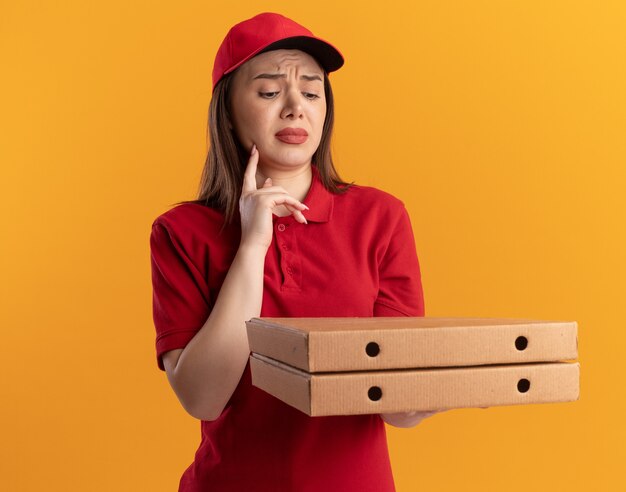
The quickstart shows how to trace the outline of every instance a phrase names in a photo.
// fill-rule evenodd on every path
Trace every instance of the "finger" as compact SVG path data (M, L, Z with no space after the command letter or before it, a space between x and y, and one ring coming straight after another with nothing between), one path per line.
M279 193L289 195L287 191L283 187L279 186L271 186L271 178L267 178L270 180L270 185L267 185L268 181L265 182L262 188L256 190L257 194L264 194ZM303 206L299 208L309 210L309 207L301 202L297 201Z
M296 221L302 224L309 224L305 217L300 210L301 209L307 206L290 197L280 197L274 201L274 206L273 208L282 205L291 213Z
M272 186L272 182L271 178L268 177L265 181L262 188L268 188Z
M264 193L281 193L288 194L287 190L281 186L267 186L269 187L264 187L257 190L258 191Z
M249 193L253 192L257 190L256 181L256 174L259 155L258 149L254 143L252 149L244 174L244 177L242 191L244 193Z
M270 200L268 204L272 209L280 205L287 207L291 206L295 210L303 210L308 207L294 198L287 195L274 195ZM304 216L302 217L305 221Z
M290 212L294 213L299 212L303 219L304 217L301 212L302 211L309 208L300 202L292 198L287 196L286 198L290 198L287 202L282 202L280 203L286 207ZM278 200L279 200L285 197L279 197Z
M301 211L304 210L308 210L308 207L304 204L300 202L296 202L299 204L296 206L294 206L290 204L284 204L287 209L291 212Z
M292 214L297 221L305 224L309 224L308 223L301 211L292 206L288 204L285 204L285 206Z
M292 197L287 194L277 193L268 193L266 194L262 193L260 188L255 194L258 200L268 207L273 208L278 205L290 205L294 207L299 210L308 210L309 207Z

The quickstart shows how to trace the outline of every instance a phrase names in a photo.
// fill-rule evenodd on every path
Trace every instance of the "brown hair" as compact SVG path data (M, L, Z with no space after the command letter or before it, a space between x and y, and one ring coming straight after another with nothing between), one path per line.
M233 130L229 129L230 117L230 96L233 77L237 70L226 75L216 84L209 107L208 130L210 144L202 174L197 199L178 203L197 203L219 210L225 214L225 225L231 223L234 217L239 215L238 205L243 183L243 176L249 157L247 150L241 145ZM324 71L324 86L327 109L320 143L312 158L312 164L317 167L322 184L328 191L338 194L344 193L353 183L344 182L339 176L334 166L330 148L334 117L334 106L331 86L326 71Z

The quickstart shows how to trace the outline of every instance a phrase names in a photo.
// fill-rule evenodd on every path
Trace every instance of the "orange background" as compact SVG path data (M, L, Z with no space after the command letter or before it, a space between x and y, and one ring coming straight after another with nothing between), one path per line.
M155 361L148 237L152 220L176 201L194 197L206 151L205 137L213 58L230 25L264 11L282 12L338 46L347 63L331 76L336 99L335 160L343 178L387 190L405 201L412 218L429 316L518 317L578 321L582 398L571 403L451 410L410 429L387 428L397 491L625 490L626 398L623 390L626 307L624 299L626 182L626 3L619 1L330 2L323 0L303 5L290 2L74 2L3 2L0 11L0 93L1 319L3 347L0 489L10 491L174 491L199 442L199 422L185 413Z

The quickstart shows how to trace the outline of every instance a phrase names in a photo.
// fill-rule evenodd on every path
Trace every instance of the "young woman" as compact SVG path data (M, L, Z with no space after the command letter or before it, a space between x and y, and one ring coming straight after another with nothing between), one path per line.
M258 316L293 317L424 316L424 307L419 265L408 213L400 200L375 188L342 182L333 165L330 149L333 120L333 99L328 74L343 65L341 52L300 25L278 14L262 13L231 28L218 51L213 72L213 92L209 118L210 144L198 200L183 202L158 217L152 225L151 245L157 361L187 413L201 420L202 439L193 462L181 477L180 491L394 491L394 485L387 446L384 422L408 428L435 412L319 417L310 417L251 385L245 321Z

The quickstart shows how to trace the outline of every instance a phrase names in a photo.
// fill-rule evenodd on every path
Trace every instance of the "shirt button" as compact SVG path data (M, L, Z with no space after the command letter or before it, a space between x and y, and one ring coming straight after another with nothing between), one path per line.
M283 231L285 230L285 225L281 223L281 224L278 225L278 230L282 232Z
M287 271L289 274L290 275L294 274L293 273L293 270L290 266L289 268L288 266Z
M282 248L286 251L290 249L289 248L288 245L284 244L283 244Z

